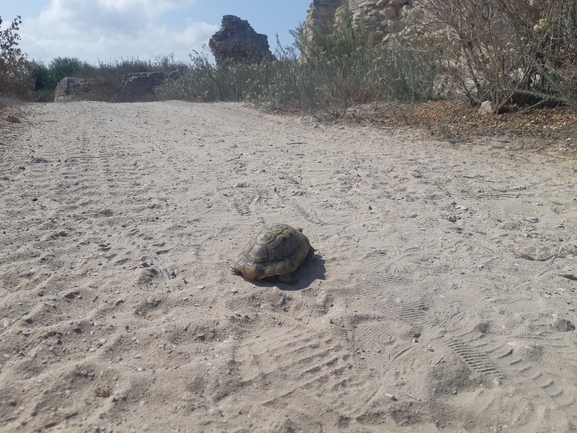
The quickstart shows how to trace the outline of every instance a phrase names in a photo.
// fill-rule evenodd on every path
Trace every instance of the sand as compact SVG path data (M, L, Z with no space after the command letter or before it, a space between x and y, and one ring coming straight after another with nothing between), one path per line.
M563 432L577 429L577 343L575 333L577 163L560 151L536 152L530 139L487 138L453 144L430 140L420 131L371 125L319 124L302 117L269 115L239 104L197 104L174 102L118 104L81 102L25 106L20 124L1 123L0 138L0 431L134 432ZM229 268L248 240L265 226L280 222L302 228L316 251L312 260L295 271L293 286L275 280L253 283L230 273Z

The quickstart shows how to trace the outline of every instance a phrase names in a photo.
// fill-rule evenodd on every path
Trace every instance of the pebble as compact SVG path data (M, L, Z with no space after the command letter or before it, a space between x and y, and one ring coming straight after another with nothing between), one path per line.
M453 215L447 217L448 221L452 222L456 222L457 221L457 217Z
M557 317L555 317L551 324L552 327L557 331L562 332L566 332L575 330L575 326L568 320Z
M38 413L38 404L36 404L29 410L29 414L32 416L36 416Z
M525 221L532 223L538 223L539 221L540 220L536 217L527 217L526 216Z
M99 387L94 392L97 397L106 398L110 396L110 391Z
M115 306L121 305L120 304L125 302L125 300L123 299L117 299L114 303Z
M147 303L150 305L156 306L157 305L161 302L154 297L151 297L147 298Z
M22 318L23 321L30 324L31 322L32 324L32 318L30 316L26 315L25 314Z
M410 214L409 217L410 218L415 218L419 215L418 214L414 212Z
M238 289L234 288L230 290L232 291L231 292L234 294L238 292Z

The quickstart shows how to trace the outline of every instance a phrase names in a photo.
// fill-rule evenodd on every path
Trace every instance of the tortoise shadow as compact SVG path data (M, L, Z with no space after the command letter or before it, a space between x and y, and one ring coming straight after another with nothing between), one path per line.
M293 281L292 285L279 281L277 277L272 277L256 281L249 281L258 287L276 287L280 290L285 291L299 291L308 287L316 280L325 280L325 275L326 269L324 260L320 254L314 254L312 258L307 263L303 263L297 270L291 273Z

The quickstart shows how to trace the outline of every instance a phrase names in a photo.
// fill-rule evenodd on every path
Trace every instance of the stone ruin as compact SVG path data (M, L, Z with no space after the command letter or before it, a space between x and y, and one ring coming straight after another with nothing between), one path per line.
M257 33L246 20L243 20L236 16L230 15L225 15L222 19L222 28L214 34L209 42L209 46L215 58L216 62L219 66L230 64L247 63L252 64L275 59L269 48L268 39L266 35Z
M163 72L138 72L126 74L122 79L120 86L113 86L107 83L94 79L88 79L68 77L61 80L57 85L55 92L54 102L61 102L81 100L98 100L122 102L143 101L154 100L154 89L167 79L177 80L182 74L176 70L169 73Z

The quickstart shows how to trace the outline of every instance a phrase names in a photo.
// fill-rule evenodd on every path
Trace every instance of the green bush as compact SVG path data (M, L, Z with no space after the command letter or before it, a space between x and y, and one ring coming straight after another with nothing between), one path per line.
M47 68L42 62L36 62L31 73L35 83L35 90L42 90L53 91L61 80L66 77L77 77L83 75L90 75L95 68L87 63L83 62L76 58L67 58L57 57L50 62Z

